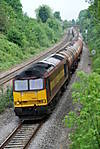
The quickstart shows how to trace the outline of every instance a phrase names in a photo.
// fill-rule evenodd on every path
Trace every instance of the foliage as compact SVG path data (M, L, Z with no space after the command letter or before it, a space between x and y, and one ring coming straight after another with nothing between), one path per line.
M12 103L13 99L13 94L12 89L9 88L11 87L7 87L7 91L4 91L2 87L0 90L0 113L4 111L6 109L4 108L11 107L13 106L13 101Z
M64 21L63 22L63 29L66 29L68 26L68 21L66 20Z
M99 74L100 74L100 54L93 62L93 70Z
M52 29L54 30L55 36L56 37L60 38L59 37L59 35L62 36L60 35L62 34L58 34L62 32L62 28L61 23L56 19L55 21L53 18L49 18L47 21L48 26Z
M1 2L0 4L0 33L1 31L5 32L7 27L7 23L8 21L4 8L3 9Z
M70 21L64 20L63 23L63 28L64 30L67 29L67 28L72 26L72 21Z
M61 12L58 11L54 12L54 17L60 21L61 21L61 18L60 13Z
M3 0L1 0L0 3L0 32L2 32L6 33L7 29L8 31L11 26L9 25L11 25L13 21L16 16L16 15L13 10L11 6L8 6L6 2Z
M65 117L65 123L69 128L73 128L74 126L74 130L71 133L69 137L71 139L71 143L70 148L73 149L79 149L77 148L84 149L96 149L100 148L100 77L98 74L94 73L88 75L82 72L80 72L78 73L79 81L73 85L73 91L72 96L74 100L74 104L76 104L76 112L71 112L66 116Z
M7 36L8 36L8 40L14 43L20 45L18 46L23 46L22 39L23 41L23 39L22 35L20 31L17 31L19 30L14 27L13 27L9 29Z
M37 19L35 19L29 18L27 15L22 13L22 6L20 2L20 0L1 0L0 3L0 49L0 70L3 70L8 68L15 64L19 63L23 60L27 58L32 57L32 55L36 54L48 47L49 47L56 42L61 38L63 34L63 30L61 22L54 17L52 11L48 6L44 5L40 6L37 10L37 15L39 11L43 6L42 12L41 12L44 16L46 12L47 14L43 18L47 19L45 23L41 21L39 21L39 15Z
M52 15L51 8L50 7L46 5L44 5L40 6L37 10L36 8L36 15L38 20L40 20L44 23L46 23L49 17L50 19Z
M21 5L20 0L5 0L5 2L13 8L15 12L19 14L20 13L22 13L22 3Z
M87 1L91 4L89 8L89 9L92 14L92 15L94 18L95 19L100 20L100 0L91 0L93 1L89 0Z
M75 23L75 20L73 18L72 20L72 24L74 27Z
M96 54L94 56L90 55L92 56L93 64L93 71L94 72L89 75L86 74L82 72L79 72L78 75L79 79L78 82L73 85L73 93L72 91L73 102L76 108L74 112L72 111L66 116L65 117L65 123L67 127L72 128L74 129L69 136L69 137L71 141L70 148L73 149L78 149L76 148L83 149L99 149L100 147L100 74L100 25L100 0L87 0L90 4L89 8L80 12L79 17L77 22L80 26L80 28L86 43L87 43L90 50L90 52L94 49L96 50Z
M23 51L15 44L11 42L8 41L6 37L7 36L5 36L1 34L0 35L0 70L9 68L10 67L14 64L18 63L19 62L23 59L24 59Z
M94 49L96 50L96 55L92 57L93 63L93 71L95 71L100 74L100 72L99 65L95 64L100 61L98 61L100 54L100 13L99 15L100 11L99 4L100 0L96 0L92 1L89 0L88 2L90 2L90 5L88 9L86 10L82 10L79 15L79 19L78 23L79 23L81 31L86 42L87 44L88 42L88 46L90 50L90 51ZM97 67L98 65L98 69Z

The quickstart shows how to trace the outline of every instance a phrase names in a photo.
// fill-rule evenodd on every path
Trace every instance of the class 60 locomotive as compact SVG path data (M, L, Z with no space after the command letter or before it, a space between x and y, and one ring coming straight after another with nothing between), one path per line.
M68 46L60 51L55 53L44 59L35 63L29 68L16 76L13 81L13 92L14 106L14 110L17 116L21 119L27 120L32 119L39 119L51 113L55 103L55 98L57 103L57 99L56 97L59 92L63 86L67 84L70 78L72 73L74 72L77 67L82 52L83 44L82 38L80 34L78 34L77 39L74 39L72 43Z

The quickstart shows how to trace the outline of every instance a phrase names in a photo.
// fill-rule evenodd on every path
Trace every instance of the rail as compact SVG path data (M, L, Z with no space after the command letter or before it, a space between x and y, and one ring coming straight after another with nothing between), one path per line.
M17 149L26 149L30 143L32 139L33 139L40 128L42 126L43 122L37 123L30 123L28 124L23 122L19 124L18 127L13 130L13 131L0 146L0 149L6 149L10 148Z

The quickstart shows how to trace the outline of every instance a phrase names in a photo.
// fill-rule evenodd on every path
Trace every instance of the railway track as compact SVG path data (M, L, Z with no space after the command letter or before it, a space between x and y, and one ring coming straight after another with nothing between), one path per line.
M28 123L30 124L26 123L22 122L22 124L21 122L17 128L15 128L15 129L7 138L2 144L1 143L0 149L26 149L30 143L32 139L33 139L40 128L42 126L43 122L32 124L34 123Z
M50 55L50 54L54 54L53 53L58 51L61 50L61 49L66 47L69 43L72 37L71 36L69 32L68 32L66 36L63 38L62 42L61 42L53 47L54 48L51 48L44 52L40 53L39 57L38 55L33 58L30 60L20 65L20 67L17 67L11 70L4 74L1 74L0 77L0 86L4 85L5 84L14 78L17 74L31 66L32 64L38 61L43 59L44 58Z

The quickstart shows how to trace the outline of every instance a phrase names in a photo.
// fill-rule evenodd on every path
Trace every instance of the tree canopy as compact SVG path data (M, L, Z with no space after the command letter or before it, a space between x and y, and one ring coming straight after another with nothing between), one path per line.
M14 64L21 62L24 59L28 58L53 44L59 40L62 36L64 32L63 31L62 22L58 20L60 19L55 18L51 9L49 6L45 5L40 6L36 11L36 13L37 19L29 18L26 13L25 15L22 11L22 5L20 1L21 0L0 0L0 46L1 44L0 53L0 70L3 69L5 69L13 65ZM6 49L6 53L5 51Z
M42 21L44 23L49 19L47 18L51 18L52 14L51 8L50 7L46 5L44 5L40 6L37 10L36 8L36 13L37 19Z
M9 5L13 8L16 13L22 13L22 3L21 5L20 0L5 0L6 4L7 2L8 4Z
M54 12L54 17L60 21L61 21L61 18L60 13L61 12L58 11Z

